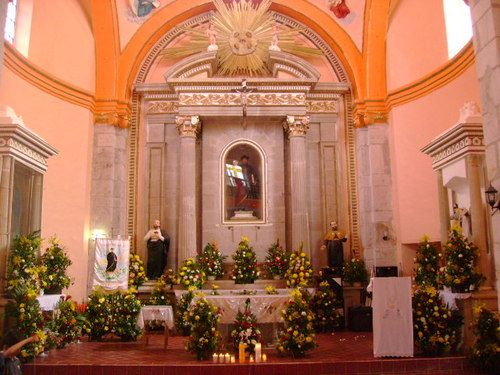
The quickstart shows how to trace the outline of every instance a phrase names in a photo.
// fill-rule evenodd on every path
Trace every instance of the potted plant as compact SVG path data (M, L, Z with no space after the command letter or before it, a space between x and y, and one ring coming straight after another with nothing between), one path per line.
M237 284L246 284L253 283L258 278L260 273L257 269L257 262L256 255L254 249L250 246L248 237L243 236L233 257L234 262L233 271L233 278Z
M279 243L279 238L276 243L272 244L268 251L266 256L264 265L270 274L274 279L282 279L285 275L289 265L289 255L283 247Z
M57 238L51 238L49 242L50 246L46 249L44 254L41 256L40 261L42 267L41 280L45 294L61 294L62 289L68 288L71 283L71 279L66 274L66 270L72 263L67 255L59 244Z
M353 258L351 261L346 261L343 266L342 273L342 282L346 285L350 284L356 286L360 286L368 281L368 273L366 269L364 261L360 259Z
M207 244L199 255L197 255L197 261L198 263L205 273L207 277L207 280L214 280L223 276L224 272L223 266L224 262L227 257L222 255L222 254L218 248L217 244L214 240L213 242Z
M306 287L310 285L312 281L313 275L313 270L312 265L308 256L303 250L303 246L301 245L299 250L293 252L290 256L289 266L286 272L285 277L287 282L287 286L291 288L302 287Z

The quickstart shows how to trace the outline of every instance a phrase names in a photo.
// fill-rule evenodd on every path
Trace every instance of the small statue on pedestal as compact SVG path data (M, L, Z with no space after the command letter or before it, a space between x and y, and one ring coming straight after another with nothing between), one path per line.
M210 24L206 32L206 33L208 37L209 45L207 49L207 51L216 51L218 50L217 39L217 32L215 29L213 24L211 22Z
M321 250L327 250L327 259L328 267L335 268L342 267L344 262L343 243L347 241L347 239L344 233L338 230L338 226L335 221L331 221L330 226L330 230L326 233L322 247L321 245Z
M170 243L170 239L167 233L160 228L160 220L155 220L153 228L149 230L144 239L147 243L148 254L147 267L147 277L150 279L157 279L161 277L166 266L166 261Z
M472 233L470 215L469 211L465 208L460 208L456 202L453 206L453 213L450 217L450 228L456 227L460 227L462 231L463 236L470 240Z

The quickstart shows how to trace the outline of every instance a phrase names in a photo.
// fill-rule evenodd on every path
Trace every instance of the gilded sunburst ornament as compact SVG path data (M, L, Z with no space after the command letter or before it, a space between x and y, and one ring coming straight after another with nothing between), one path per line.
M182 57L205 51L217 51L218 71L219 75L245 75L256 76L268 74L267 63L269 55L269 50L280 50L304 56L317 55L322 53L317 49L298 44L295 38L300 30L281 30L269 10L272 0L263 0L257 4L247 0L234 1L226 4L223 0L214 0L216 11L207 28L202 30L195 28L186 29L186 33L192 37L188 46L168 48L163 51L163 55L178 57Z

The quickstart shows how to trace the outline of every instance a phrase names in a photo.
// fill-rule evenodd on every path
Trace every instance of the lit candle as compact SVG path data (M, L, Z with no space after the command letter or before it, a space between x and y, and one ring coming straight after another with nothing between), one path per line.
M239 345L239 363L245 363L245 350L247 345L244 343L240 342Z
M262 360L263 362L267 362L267 356L264 352L262 355Z
M219 357L217 353L214 353L213 356L213 363L218 363L218 359Z
M261 362L262 357L261 354L261 343L256 343L255 346L255 362Z
M224 363L224 359L225 357L223 353L220 353L219 356L219 363Z
M235 361L235 356L233 355L232 354L230 359L231 363L233 363L234 365Z
M250 354L249 361L251 363L255 362L254 361L254 357L251 355Z
M231 354L227 353L225 355L225 363L230 363L230 355Z

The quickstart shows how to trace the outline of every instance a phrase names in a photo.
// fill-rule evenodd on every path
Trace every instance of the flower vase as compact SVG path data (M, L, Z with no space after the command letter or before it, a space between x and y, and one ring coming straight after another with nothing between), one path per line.
M207 280L210 281L215 281L216 279L216 277L212 275L208 276L207 275Z

